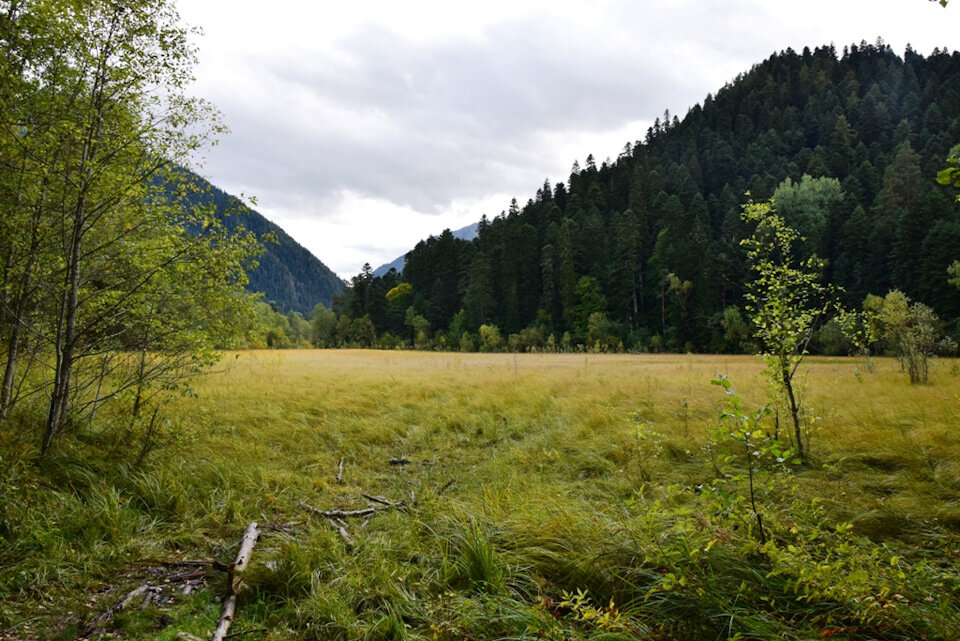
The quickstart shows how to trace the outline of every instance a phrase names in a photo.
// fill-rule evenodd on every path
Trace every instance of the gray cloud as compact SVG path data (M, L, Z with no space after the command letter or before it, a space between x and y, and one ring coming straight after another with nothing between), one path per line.
M293 118L289 113L267 121L252 107L228 112L239 148L256 148L255 160L244 161L243 173L261 165L261 179L309 192L319 199L345 188L380 197L423 211L439 211L457 196L486 194L494 183L514 186L511 171L542 163L537 157L544 133L571 130L602 130L645 114L661 113L665 105L682 103L684 96L668 74L639 60L602 48L591 54L567 46L559 26L511 23L490 31L483 43L419 45L372 25L341 43L346 61L307 61L293 53L258 61L255 75L264 82L309 100L306 113ZM371 125L383 127L379 134L366 130Z
M213 22L214 38L201 42L200 90L221 108L233 132L209 156L208 172L215 184L258 194L263 213L299 219L301 241L344 273L357 272L359 257L331 259L338 247L312 242L333 232L317 227L325 220L336 221L336 233L343 234L351 214L366 222L340 244L390 257L413 243L399 237L395 220L388 238L370 220L407 211L438 216L437 227L462 225L469 221L449 220L455 202L470 215L480 215L469 207L498 193L528 197L544 177L561 180L573 161L593 152L600 160L644 135L645 124L668 109L682 117L686 109L775 51L835 42L839 45L882 35L893 44L955 44L957 11L937 13L923 3L809 0L805 3L772 3L755 0L660 0L656 2L615 1L543 4L543 12L518 11L503 19L493 17L467 36L434 24L429 38L357 9L341 30L326 6L314 16L291 14L282 5L267 13L251 9L264 23L259 33L254 19L234 14L246 39L263 37L245 48ZM331 20L322 44L302 39L309 29L293 29L285 20ZM348 201L373 213L343 210ZM289 42L282 37L289 32L301 34Z

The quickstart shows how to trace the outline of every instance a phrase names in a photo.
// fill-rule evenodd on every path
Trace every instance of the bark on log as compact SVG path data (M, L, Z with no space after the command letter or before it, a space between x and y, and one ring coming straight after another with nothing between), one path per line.
M210 641L222 641L227 635L235 613L237 594L239 589L236 580L246 567L252 554L252 552L260 533L256 522L251 522L246 529L240 543L237 555L228 572L228 592L223 604L220 618Z
M237 598L235 594L229 594L224 601L219 621L217 626L211 638L211 641L223 641L228 632L233 620Z

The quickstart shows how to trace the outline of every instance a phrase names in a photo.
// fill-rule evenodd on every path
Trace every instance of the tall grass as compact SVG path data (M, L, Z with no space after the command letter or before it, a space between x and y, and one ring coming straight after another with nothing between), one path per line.
M231 559L240 534L249 520L288 526L266 532L255 550L235 627L271 639L618 639L804 639L832 636L856 639L960 639L960 430L960 376L942 362L929 386L911 386L894 361L880 359L869 369L853 359L809 359L802 374L811 423L811 464L785 473L762 469L761 506L771 542L760 546L744 497L742 471L728 445L710 438L722 394L708 382L719 373L727 375L749 407L769 403L759 361L750 357L527 355L299 351L236 353L176 407L158 450L137 467L136 454L87 438L80 448L64 447L38 469L26 441L8 426L0 430L0 638L73 638L92 617L142 580L140 565L181 558ZM207 590L175 601L169 611L135 609L113 624L120 635L171 640L180 629L200 635L214 624L222 580L212 574ZM355 546L350 548L328 524L301 506L363 508L362 492L402 502L408 507L345 522ZM389 459L404 456L413 464L392 466ZM342 457L343 484L334 480Z

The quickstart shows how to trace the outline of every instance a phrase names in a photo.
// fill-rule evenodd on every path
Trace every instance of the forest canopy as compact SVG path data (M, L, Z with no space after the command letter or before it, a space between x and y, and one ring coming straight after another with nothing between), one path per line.
M740 242L751 230L739 215L745 202L773 199L775 208L801 236L800 256L817 256L823 263L822 282L834 285L846 306L857 309L868 295L898 290L932 308L956 336L960 299L947 273L960 248L960 218L952 189L936 183L952 145L960 140L960 54L936 50L926 58L908 47L901 57L880 41L836 49L832 46L776 53L691 109L682 119L665 112L639 141L626 144L618 158L598 163L592 156L574 166L566 183L544 183L524 205L515 200L506 211L481 221L475 241L458 240L448 232L421 242L407 254L405 270L377 277L365 269L334 307L349 319L367 318L389 347L417 340L410 318L423 318L435 347L479 347L481 327L495 327L519 349L549 349L563 345L592 349L624 348L649 350L742 351L753 347L744 322L744 292L750 276ZM409 286L410 314L384 297L403 282ZM813 346L823 350L844 348L821 339Z

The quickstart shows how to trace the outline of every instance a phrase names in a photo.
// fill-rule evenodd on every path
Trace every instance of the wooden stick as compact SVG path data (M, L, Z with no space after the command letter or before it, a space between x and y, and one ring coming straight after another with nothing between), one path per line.
M409 459L404 456L401 456L397 458L391 458L388 463L392 466L402 466L406 465L415 464L427 466L436 464L432 461L414 461Z
M139 596L146 594L154 587L148 583L142 585L127 593L121 600L97 617L84 631L80 638L84 639L93 635L100 627L113 619L116 613L124 609L135 599Z
M223 641L227 634L233 619L236 606L237 594L239 590L236 580L237 576L241 574L246 567L252 554L253 549L260 534L256 521L248 525L241 540L236 558L229 568L228 577L228 592L223 604L220 618L210 641Z
M169 583L176 583L187 582L206 577L206 572L203 570L194 570L168 575L165 577L165 581Z
M369 501L402 511L406 511L406 505L404 501L399 501L395 502L383 497L361 493L361 497L368 499Z
M233 620L237 598L235 594L229 594L224 601L219 621L217 626L211 638L211 641L223 641Z
M150 565L160 565L166 567L210 567L215 570L226 572L229 571L229 566L216 560L178 560L174 561L141 562L137 565L149 566Z
M440 495L449 488L456 483L456 479L452 478L446 482L443 486L438 489L436 493L438 496Z
M340 523L335 522L333 519L328 519L329 524L337 531L349 549L353 549L355 546L355 544L344 526Z
M336 476L336 480L337 484L343 484L343 477L344 461L342 456L341 456L338 463L338 470Z
M270 531L290 535L292 535L296 533L295 527L301 523L298 521L292 521L282 524L277 524L263 523L260 527L261 531Z
M305 508L317 514L326 518L335 518L356 517L369 515L381 511L385 511L393 508L387 506L372 506L364 509L356 510L343 510L335 509L324 511L302 501L301 500L300 505Z

